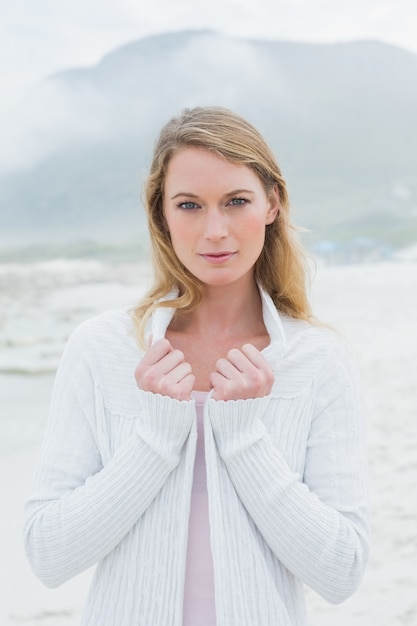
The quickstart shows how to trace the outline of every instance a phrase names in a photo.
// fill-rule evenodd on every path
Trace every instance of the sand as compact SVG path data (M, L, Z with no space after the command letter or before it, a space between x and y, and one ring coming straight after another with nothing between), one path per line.
M370 562L361 588L351 599L338 606L329 606L312 592L308 592L310 626L414 626L417 622L416 496L417 472L417 399L417 263L405 261L352 266L319 267L311 293L318 317L333 325L349 339L360 363L368 414L368 435L373 507L373 546ZM13 363L15 373L0 374L0 397L3 446L0 450L0 492L2 496L2 512L0 518L0 625L55 626L76 626L79 622L92 571L83 574L55 590L46 589L32 574L24 556L21 537L22 512L44 426L52 383L52 373L69 330L75 323L97 311L127 303L134 296L143 269L98 266L88 271L80 265L51 266L45 265L30 270L15 266L14 273L1 268L3 279L9 286L0 299L13 291L14 313L22 311L25 346L17 346L18 328L11 323L12 314L1 316L0 343L4 347L0 368L5 373ZM34 336L28 345L27 327L31 327L29 310L35 311ZM44 333L46 315L53 340ZM41 357L46 346L52 347L46 359ZM34 369L38 375L20 374ZM30 272L37 274L36 282Z

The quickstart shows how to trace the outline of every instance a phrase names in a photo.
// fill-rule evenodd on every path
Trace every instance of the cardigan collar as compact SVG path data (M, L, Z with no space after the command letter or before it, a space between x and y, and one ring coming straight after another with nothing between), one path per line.
M280 346L280 352L285 352L286 339L281 318L269 294L258 284L258 287L262 303L263 320L271 341L269 346L264 350L268 351L273 345L276 350ZM159 307L153 314L148 335L152 335L152 344L163 338L175 312L175 308L165 307ZM178 290L176 289L167 294L163 301L168 301L174 299L178 296Z

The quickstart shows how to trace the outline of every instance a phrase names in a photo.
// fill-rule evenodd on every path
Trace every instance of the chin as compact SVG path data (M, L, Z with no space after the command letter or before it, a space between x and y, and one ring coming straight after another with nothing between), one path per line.
M223 273L223 276L220 273L216 276L196 276L204 286L211 287L226 287L235 285L239 284L243 287L245 284L253 282L253 273L241 275L232 275Z

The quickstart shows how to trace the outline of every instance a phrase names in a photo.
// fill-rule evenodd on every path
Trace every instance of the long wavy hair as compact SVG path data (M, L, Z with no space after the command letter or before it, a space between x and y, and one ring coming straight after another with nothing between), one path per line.
M259 178L267 195L275 188L279 194L279 213L271 224L266 225L265 242L254 269L256 281L268 292L279 311L294 318L311 319L311 312L306 291L306 258L302 247L296 235L297 228L291 223L289 213L289 202L286 184L272 151L260 133L246 120L229 110L221 107L198 107L184 110L181 114L171 119L162 129L155 146L149 173L144 188L144 198L152 249L152 258L154 269L154 284L138 305L132 311L139 342L143 347L146 322L157 307L166 306L179 310L191 311L202 301L203 285L179 260L173 248L169 232L166 226L163 210L164 185L170 160L177 151L192 146L202 147L224 158L231 163L244 165L254 171ZM179 291L177 298L167 301L163 298L176 287Z

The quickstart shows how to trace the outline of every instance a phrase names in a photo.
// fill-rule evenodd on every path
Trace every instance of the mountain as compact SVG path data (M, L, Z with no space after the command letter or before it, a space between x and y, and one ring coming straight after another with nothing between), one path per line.
M417 241L417 56L399 48L373 41L332 44L313 44L235 39L208 30L168 33L141 39L109 53L94 67L67 70L52 76L31 91L12 115L0 122L6 141L0 151L0 242L3 246L34 242L61 244L86 240L105 245L143 244L147 234L140 199L142 183L158 130L164 122L186 106L217 104L231 108L255 124L271 144L287 180L296 222L311 230L310 240L330 239L342 241L361 236L397 246Z

